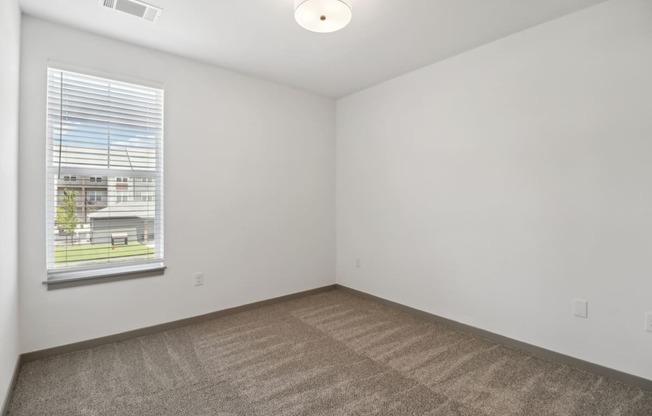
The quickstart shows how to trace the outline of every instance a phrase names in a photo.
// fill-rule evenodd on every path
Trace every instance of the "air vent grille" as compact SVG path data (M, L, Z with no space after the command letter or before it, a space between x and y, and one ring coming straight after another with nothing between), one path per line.
M143 16L144 19L148 20L153 22L157 20L160 13L160 10L152 7L148 7Z
M106 7L124 12L125 13L153 22L155 22L159 19L162 12L162 9L137 0L100 0L100 4Z

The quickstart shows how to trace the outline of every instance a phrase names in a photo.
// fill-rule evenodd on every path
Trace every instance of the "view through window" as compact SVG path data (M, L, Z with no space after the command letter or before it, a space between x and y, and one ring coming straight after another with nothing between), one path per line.
M47 140L48 144L48 198L47 217L48 271L51 276L63 271L80 270L163 262L163 90L56 69L48 68Z

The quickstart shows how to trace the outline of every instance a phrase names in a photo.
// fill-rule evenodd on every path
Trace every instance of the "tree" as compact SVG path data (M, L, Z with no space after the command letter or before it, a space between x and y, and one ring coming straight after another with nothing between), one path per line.
M73 235L75 229L76 229L78 221L76 214L77 191L74 190L64 189L62 198L60 204L57 208L57 213L56 218L59 228L65 232L66 236Z

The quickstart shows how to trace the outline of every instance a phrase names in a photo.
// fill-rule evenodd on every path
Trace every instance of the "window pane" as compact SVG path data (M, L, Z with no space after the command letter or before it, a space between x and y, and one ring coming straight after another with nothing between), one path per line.
M163 260L162 172L162 156L163 90L156 89L49 68L48 73L48 183L52 193L48 198L48 270L57 271L74 268L120 265Z

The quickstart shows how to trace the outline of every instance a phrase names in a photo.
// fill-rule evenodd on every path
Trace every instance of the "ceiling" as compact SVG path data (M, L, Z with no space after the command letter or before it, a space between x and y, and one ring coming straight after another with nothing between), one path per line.
M98 0L20 0L22 12L32 15L129 42L194 59L243 73L330 97L341 97L410 71L474 48L505 36L598 3L605 0L352 0L353 19L349 26L338 32L327 34L312 33L302 28L293 20L293 0L145 0L163 9L163 14L156 24L101 6Z

